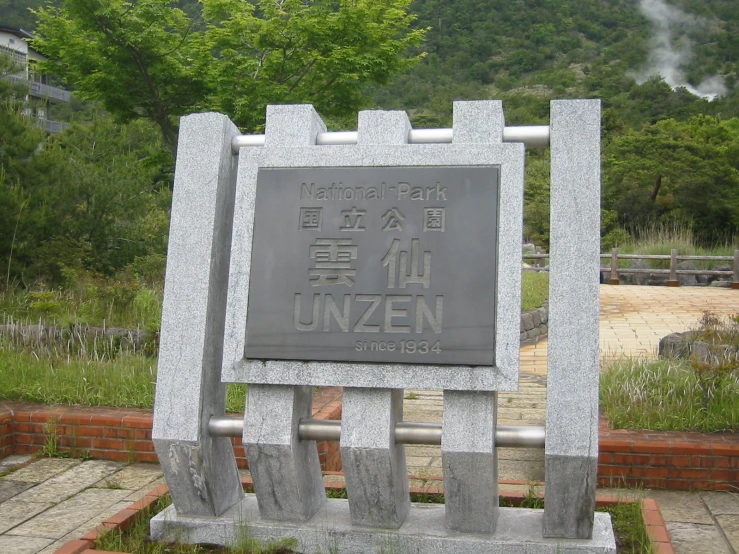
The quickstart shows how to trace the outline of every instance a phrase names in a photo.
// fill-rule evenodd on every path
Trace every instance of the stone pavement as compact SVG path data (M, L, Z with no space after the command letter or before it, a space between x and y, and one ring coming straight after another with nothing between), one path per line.
M0 554L50 554L67 541L79 537L162 482L159 466L142 464L128 465L108 461L63 459L33 459L28 456L10 456L0 461L0 476L14 468L21 467L0 478ZM698 320L705 309L726 315L739 312L739 292L727 289L620 286L602 285L601 290L601 352L605 362L620 356L655 356L659 339L669 333L687 330ZM704 492L700 493L645 491L645 495L657 499L678 554L737 554L739 550L739 492ZM546 403L546 339L536 344L523 346L521 350L522 377L519 392L500 394L498 416L500 424L544 425ZM543 451L534 449L499 449L501 491L527 491L531 485L522 482L538 483L543 480ZM411 481L414 487L441 488L441 460L439 447L406 445L409 473L421 477ZM437 391L410 391L406 392L404 416L407 421L441 422L442 398ZM620 491L606 490L605 494L620 494Z
M604 366L622 356L656 358L659 340L670 333L686 331L694 326L705 310L724 315L739 314L739 291L724 288L620 286L601 285L600 350ZM678 554L739 554L739 489L736 493L722 492L689 493L685 492L645 491L646 496L657 499ZM500 393L498 419L500 425L545 425L546 411L547 339L521 347L521 371L520 390L515 393ZM500 448L499 472L501 492L525 492L533 486L519 481L541 482L544 478L544 452L540 449L522 449ZM403 418L408 421L441 422L443 396L437 391L407 391ZM441 475L441 455L439 447L406 445L409 473L425 477ZM441 481L414 480L414 486L441 488ZM618 496L622 491L608 489L598 492ZM544 486L536 485L534 490L543 491Z
M82 535L143 496L164 480L158 466L147 464L127 465L109 461L47 458L35 459L30 456L12 455L0 461L0 475L9 470L20 467L0 478L0 554L52 554L65 543Z

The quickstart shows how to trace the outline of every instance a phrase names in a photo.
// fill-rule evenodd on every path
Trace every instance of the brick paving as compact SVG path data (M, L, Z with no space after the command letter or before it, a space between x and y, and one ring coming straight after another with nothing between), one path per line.
M70 540L77 539L100 523L142 497L163 480L157 466L148 464L127 465L104 460L34 459L29 456L13 455L0 460L0 474L18 468L0 478L0 554L51 554ZM603 285L601 289L601 354L605 362L620 356L656 356L658 340L666 334L687 330L698 320L705 309L726 315L739 312L739 291L708 288L676 288ZM678 554L737 554L739 550L739 492L683 492L645 491L646 495L657 500ZM546 405L546 365L547 339L521 347L521 387L517 393L501 393L499 403L499 424L544 425ZM543 451L534 449L499 449L501 489L506 492L525 492L533 485L536 490L543 491ZM427 446L406 446L409 472L415 476L411 485L431 489L442 488L440 448ZM440 393L432 391L406 391L405 416L406 421L441 421L442 400ZM622 491L602 490L602 493L620 495ZM326 480L341 481L339 476L328 476Z
M726 316L739 313L739 291L712 287L676 287L619 286L601 285L600 348L603 366L622 356L653 358L657 356L659 340L670 333L686 331L695 326L705 310ZM739 489L735 492L686 492L646 491L647 496L657 499L678 554L739 554ZM498 419L501 425L545 425L546 407L547 339L522 347L520 356L521 370L520 388L517 393L500 393ZM500 487L502 492L543 491L544 467L544 454L541 449L501 449L499 467ZM428 478L441 476L441 453L438 447L407 446L409 473L426 477L419 485L442 489L443 482ZM405 399L404 418L408 421L441 421L442 397L438 391L406 391L406 395L418 399ZM604 490L599 492L618 494L618 491Z

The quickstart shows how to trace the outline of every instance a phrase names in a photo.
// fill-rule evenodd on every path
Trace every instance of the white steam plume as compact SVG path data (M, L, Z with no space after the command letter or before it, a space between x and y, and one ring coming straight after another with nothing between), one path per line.
M654 35L650 41L650 51L646 66L639 71L630 73L640 85L651 77L659 75L673 90L682 87L697 96L710 100L728 92L723 77L716 75L706 78L696 87L687 82L681 67L691 56L690 41L684 35L686 31L697 28L704 23L701 19L686 13L662 0L640 0L640 10L653 26ZM679 46L675 46L674 39L677 34Z

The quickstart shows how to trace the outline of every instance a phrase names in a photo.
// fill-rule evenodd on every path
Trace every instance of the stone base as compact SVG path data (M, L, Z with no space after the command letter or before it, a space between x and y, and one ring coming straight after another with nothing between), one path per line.
M605 513L596 513L592 540L566 539L543 539L543 511L520 508L501 508L495 533L491 535L461 533L446 530L444 505L413 503L402 527L396 531L352 526L347 499L331 499L309 522L301 524L260 520L256 497L249 493L243 501L218 518L194 517L179 517L171 506L153 518L150 524L151 535L154 540L195 544L233 545L248 539L275 540L292 537L298 541L297 551L307 554L400 552L404 554L441 553L495 554L616 554L616 546L610 516Z

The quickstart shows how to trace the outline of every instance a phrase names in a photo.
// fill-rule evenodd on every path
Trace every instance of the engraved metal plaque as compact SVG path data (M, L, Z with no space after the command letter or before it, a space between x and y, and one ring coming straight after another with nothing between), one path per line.
M499 166L467 167L361 167L260 169L258 173L246 332L245 354L247 358L494 366L495 307L498 206L500 175Z

